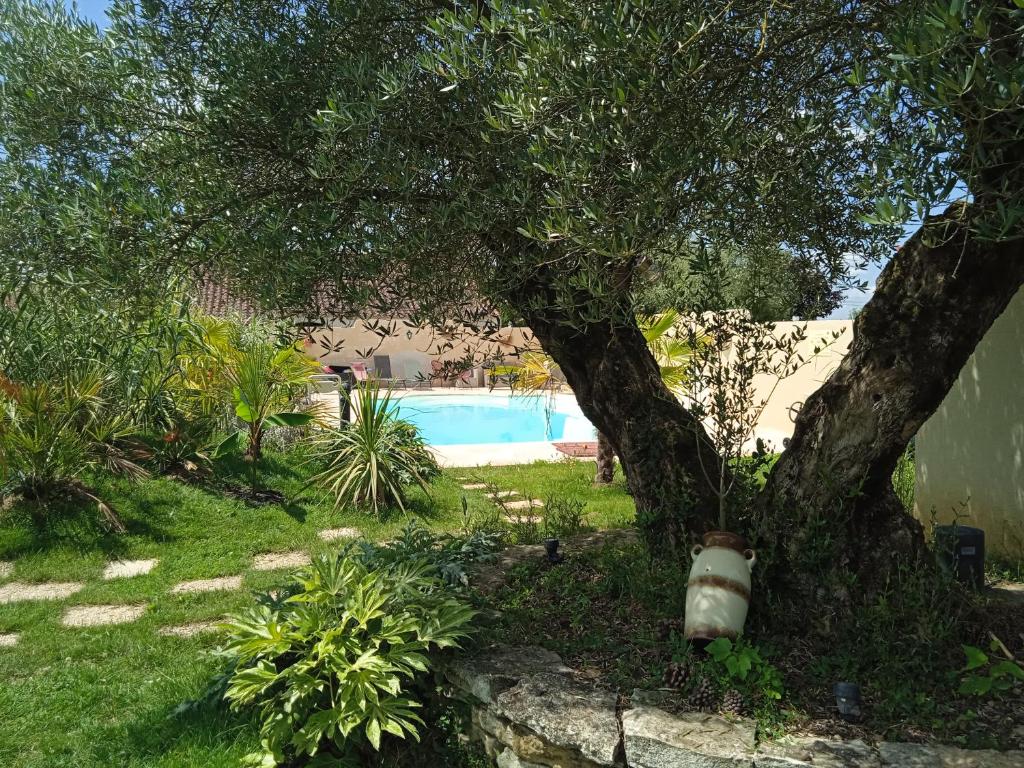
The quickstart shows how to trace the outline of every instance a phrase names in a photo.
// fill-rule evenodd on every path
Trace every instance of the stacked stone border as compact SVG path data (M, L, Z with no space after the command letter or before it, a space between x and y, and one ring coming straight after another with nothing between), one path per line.
M499 768L1024 768L1024 751L965 750L946 746L883 742L873 746L860 740L846 741L797 736L777 742L757 744L755 723L747 719L730 719L707 713L673 714L647 703L641 690L627 698L580 679L552 652L536 647L496 646L471 657L451 660L443 666L443 675L451 687L453 696L469 704L471 719L469 738L482 746Z

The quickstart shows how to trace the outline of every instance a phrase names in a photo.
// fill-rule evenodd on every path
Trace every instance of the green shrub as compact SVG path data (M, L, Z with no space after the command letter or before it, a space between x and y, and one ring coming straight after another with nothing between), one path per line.
M424 560L411 560L369 567L357 550L351 548L337 557L322 557L300 575L295 593L275 605L264 604L229 620L227 651L238 658L226 694L233 707L259 706L262 753L249 756L255 764L271 766L307 757L344 760L369 747L379 751L383 734L419 738L420 704L409 691L413 683L430 669L429 651L452 647L469 634L473 611L465 602L446 592L435 568Z
M439 473L437 463L414 427L398 418L389 391L382 392L376 382L370 382L351 395L346 395L355 417L354 423L337 430L331 430L318 441L320 458L326 462L327 468L314 476L312 482L320 485L333 495L336 507L367 507L379 516L386 508L395 506L405 512L405 487L415 483L426 491L428 482Z
M545 501L544 512L544 532L547 537L560 538L575 536L587 529L585 514L586 503L578 499L558 496L551 496Z
M116 530L123 531L124 527L113 508L97 496L83 481L87 473L99 469L134 479L145 477L147 473L137 462L145 455L141 444L135 440L136 431L127 414L106 398L104 392L105 380L97 372L69 376L59 382L22 385L0 378L0 487L6 493L18 494L34 505L40 518L49 501L58 498L79 497L95 502L104 520Z
M456 587L468 585L467 569L470 565L491 560L503 542L501 533L480 530L461 536L432 533L414 520L409 522L395 539L384 547L365 540L359 542L365 563L372 567L380 565L389 565L411 560L426 561L436 568L447 586Z

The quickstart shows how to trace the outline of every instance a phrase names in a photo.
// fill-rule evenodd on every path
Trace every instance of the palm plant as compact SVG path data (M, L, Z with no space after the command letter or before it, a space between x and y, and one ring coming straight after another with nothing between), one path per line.
M367 506L377 515L391 505L405 511L405 487L416 483L426 492L428 481L439 472L436 461L413 425L399 418L389 390L382 391L378 383L370 381L354 393L345 395L355 418L353 423L340 429L328 430L319 442L319 456L327 462L327 468L314 476L311 481L327 489L334 497L336 506Z
M135 461L142 456L141 444L133 440L136 430L128 416L104 395L105 379L95 371L66 378L57 384L45 383L21 385L3 379L0 388L0 477L5 492L18 494L43 508L47 502L59 496L83 497L95 502L105 522L120 533L126 530L116 512L85 484L83 477L90 471L101 469L137 480L148 473Z
M231 350L224 371L224 379L230 390L234 413L244 426L230 434L217 448L218 454L240 450L244 444L246 458L254 462L262 457L262 445L267 428L277 426L297 427L310 423L316 417L316 406L295 409L294 404L296 397L304 391L311 377L318 369L316 363L304 355L296 344L279 348L269 342L257 342L243 349Z

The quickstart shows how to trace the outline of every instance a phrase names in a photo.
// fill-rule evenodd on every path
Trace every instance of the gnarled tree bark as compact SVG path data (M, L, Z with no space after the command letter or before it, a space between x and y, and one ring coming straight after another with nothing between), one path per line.
M870 591L881 585L900 563L920 559L925 552L922 528L903 508L893 492L891 478L897 461L923 422L938 408L974 349L1024 281L1024 240L992 244L970 239L966 222L972 210L956 205L913 236L882 271L874 295L854 323L854 338L846 357L825 384L808 399L799 414L789 446L777 462L759 499L759 527L763 545L771 554L770 583L798 599L820 597L824 587L829 599L808 602L827 610L851 573L857 576L857 589Z
M615 459L614 449L606 436L602 432L598 432L597 437L597 441L595 485L607 485L612 483L614 479Z
M544 311L531 312L526 321L546 351L559 364L584 414L606 438L619 458L637 509L637 523L652 549L678 551L691 536L713 528L717 501L701 474L696 440L706 440L705 451L714 451L703 428L663 384L659 369L636 322L610 320L590 323L582 331Z

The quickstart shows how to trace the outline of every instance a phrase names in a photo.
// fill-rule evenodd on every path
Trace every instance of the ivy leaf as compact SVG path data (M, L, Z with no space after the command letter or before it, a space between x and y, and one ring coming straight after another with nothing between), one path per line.
M963 694L981 696L986 694L992 689L992 678L985 676L969 676L962 681L958 691Z
M961 645L967 658L967 663L965 667L966 671L977 669L988 663L988 656L980 649L976 647L968 645Z

